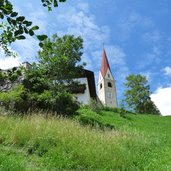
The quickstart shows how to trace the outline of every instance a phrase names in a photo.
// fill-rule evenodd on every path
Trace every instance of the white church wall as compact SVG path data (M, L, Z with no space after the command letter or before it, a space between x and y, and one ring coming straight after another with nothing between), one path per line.
M104 105L105 103L105 97L104 84L104 80L101 74L101 72L99 72L99 76L98 89L98 96L100 100Z
M88 82L87 78L76 78L78 79L74 79L74 80L79 82L81 84L85 84L86 86L86 88L84 93L74 94L75 97L77 101L81 103L82 104L88 105L90 102L90 98L91 100L90 96L90 92L88 84Z

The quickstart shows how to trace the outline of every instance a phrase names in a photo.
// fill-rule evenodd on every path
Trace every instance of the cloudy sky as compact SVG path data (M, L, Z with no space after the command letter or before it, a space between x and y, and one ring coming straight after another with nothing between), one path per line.
M94 71L97 82L99 67L100 69L103 42L105 47L109 62L114 76L117 82L118 102L123 98L123 94L124 88L123 83L127 74L141 74L147 76L151 87L152 97L153 100L160 110L163 115L171 115L171 26L170 22L171 16L171 0L143 0L139 1L135 0L67 0L67 2L61 4L51 12L41 6L41 0L35 0L10 0L13 2L15 10L18 11L20 15L25 15L28 20L32 20L34 24L40 27L39 33L46 34L50 36L56 32L60 37L64 34L72 34L76 36L81 35L84 40L84 53L82 60L87 63L86 68ZM23 61L27 61L31 62L35 61L36 54L39 48L37 40L28 36L28 39L23 41L18 41L13 44L11 48L18 53L19 57L15 58L3 58L3 53L1 48L0 50L0 68L9 68L18 65Z

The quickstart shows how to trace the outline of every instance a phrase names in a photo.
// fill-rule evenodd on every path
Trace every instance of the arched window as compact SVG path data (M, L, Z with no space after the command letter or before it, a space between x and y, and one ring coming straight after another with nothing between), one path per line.
M112 87L112 86L111 82L108 82L108 87Z
M102 87L102 82L100 85L100 90Z

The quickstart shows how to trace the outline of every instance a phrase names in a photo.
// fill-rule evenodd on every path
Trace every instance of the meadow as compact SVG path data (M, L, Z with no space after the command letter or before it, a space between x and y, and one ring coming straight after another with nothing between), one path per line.
M167 171L171 170L171 117L166 117L150 115L128 114L124 117L120 117L119 113L114 110L103 110L97 113L88 108L82 108L74 118L50 117L46 117L42 114L35 114L28 116L7 116L1 113L0 118L0 170L5 171L34 171L63 170L110 171L108 170L125 171L143 171L147 170L151 171Z

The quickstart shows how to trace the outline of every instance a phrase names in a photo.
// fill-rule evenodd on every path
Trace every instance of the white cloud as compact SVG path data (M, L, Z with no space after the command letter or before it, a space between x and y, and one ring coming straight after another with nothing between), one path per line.
M168 66L163 69L165 75L167 75L171 77L171 67Z
M14 56L8 57L10 56L5 56L4 50L1 48L0 49L0 69L7 69L17 66L19 66L22 62L21 58L19 56L13 57Z
M86 68L90 69L94 71L97 69L97 65L99 68L99 64L101 61L101 54L98 56L99 60L95 62L95 56L91 57L91 54L99 50L100 48L100 53L102 50L102 46L103 42L108 44L110 37L110 29L107 25L99 26L96 22L95 18L89 11L89 4L84 2L80 2L75 6L66 7L65 11L68 11L65 13L62 11L58 11L58 15L55 15L56 22L54 22L52 26L51 24L51 29L55 30L57 28L56 32L57 32L59 36L61 36L65 34L72 34L76 36L80 36L83 38L84 42L84 53L82 59L83 62L84 60L87 64Z
M151 97L152 100L156 105L160 111L163 116L170 115L171 115L171 87L166 87L168 88L158 88L155 93L152 94Z
M0 58L0 69L9 69L13 67L18 66L21 64L21 59L17 57L16 58L12 57L3 57L5 58Z
M31 21L33 22L32 26L38 25L40 29L35 32L38 33L38 34L43 32L43 33L47 32L47 25L48 25L47 21L48 21L47 17L48 15L47 10L45 10L42 6L41 8L41 3L37 4L37 2L33 3L31 2L27 2L23 3L20 7L19 3L18 5L14 5L18 3L15 2L12 2L14 6L14 10L18 12L20 16L21 15L24 15L26 18L26 20ZM14 1L16 0L12 0L10 1Z
M6 57L3 50L0 47L0 68L2 69L6 69L11 68L15 66L19 66L21 63L26 61L30 62L34 62L36 60L35 56L36 56L38 49L39 51L39 47L38 45L39 41L29 36L25 36L28 37L24 40L18 40L13 43L10 49L12 51L18 56L14 57L12 56L10 57L8 56Z
M35 25L39 26L39 30L36 31L36 34L43 34L41 33L46 34L48 33L48 25L47 21L48 21L47 17L47 13L45 11L44 12L42 8L35 8L32 6L31 5L29 14L27 18L27 19L33 22L33 25Z
M14 51L18 51L17 52L22 58L22 60L26 61L31 62L35 60L35 57L39 49L38 43L40 42L36 39L32 37L28 36L27 35L25 40L19 40L14 43L12 47L14 49L16 50Z
M67 13L62 13L57 15L57 22L58 24L54 27L57 27L59 31L56 32L59 32L65 34L72 34L77 36L80 35L84 40L84 46L85 50L87 47L89 50L90 51L95 48L99 48L100 45L101 47L103 42L107 42L109 38L110 30L108 26L101 26L101 27L96 24L94 17L84 11L82 11L78 9L75 7L71 8L73 9L69 9Z
M34 6L34 3L28 3L30 2L23 4L24 6L24 8L20 8L19 6L14 6L14 9L19 12L19 15L24 15L28 21L32 21L33 22L32 26L38 25L39 26L39 30L38 30L34 33L39 34L46 34L48 29L47 28L48 26L47 21L47 13L43 10L43 6L41 9L40 6ZM24 40L19 40L15 41L12 45L12 50L13 48L23 61L26 61L31 62L35 61L35 57L39 49L38 43L40 42L35 38L32 37L28 35L26 35L26 39ZM10 57L9 60L11 59Z

